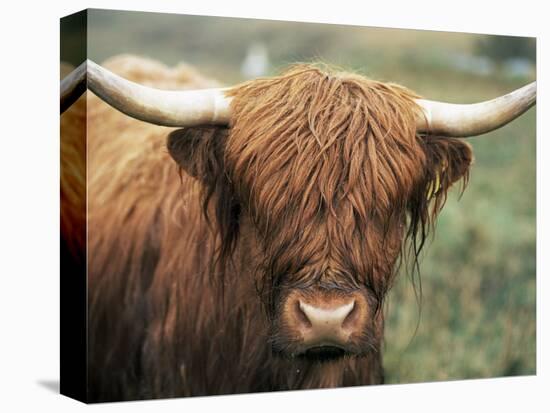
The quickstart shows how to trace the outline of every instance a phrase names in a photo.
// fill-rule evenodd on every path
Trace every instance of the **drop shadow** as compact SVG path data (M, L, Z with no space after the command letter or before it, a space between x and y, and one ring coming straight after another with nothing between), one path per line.
M58 394L60 393L60 385L59 380L55 379L49 379L51 380L45 379L47 380L39 380L38 379L37 384L50 391L51 392Z

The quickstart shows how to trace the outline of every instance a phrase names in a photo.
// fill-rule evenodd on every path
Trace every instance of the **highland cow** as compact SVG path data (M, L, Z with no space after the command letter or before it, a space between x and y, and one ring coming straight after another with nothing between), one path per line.
M383 303L401 261L407 258L413 267L452 184L466 184L473 157L471 147L457 136L481 133L501 126L534 104L534 95L511 108L509 96L495 106L505 117L485 113L471 125L437 118L447 107L429 106L409 89L314 65L295 65L276 77L253 80L225 90L230 118L216 110L209 121L183 121L180 129L169 129L136 120L116 110L93 94L88 94L88 396L91 401L105 401L377 384L384 381L381 350L384 327ZM218 86L183 65L172 70L145 59L123 56L108 61L102 66L134 82L162 89L184 89ZM109 103L132 116L147 105L136 104L134 108L121 107L120 91L106 95L96 74L87 79L91 89ZM177 126L163 115L147 113L140 118L153 123Z

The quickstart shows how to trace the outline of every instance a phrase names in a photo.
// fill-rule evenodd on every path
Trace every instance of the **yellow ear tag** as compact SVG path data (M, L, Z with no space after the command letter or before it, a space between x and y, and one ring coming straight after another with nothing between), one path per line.
M427 194L427 198L428 200L432 198L432 196L437 194L437 193L440 189L440 173L436 171L436 175L435 180L432 180L429 185Z

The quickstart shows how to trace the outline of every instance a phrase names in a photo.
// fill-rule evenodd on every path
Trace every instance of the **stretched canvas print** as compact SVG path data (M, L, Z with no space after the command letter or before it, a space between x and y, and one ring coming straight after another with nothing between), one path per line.
M61 19L61 393L86 402L99 402L468 379L535 374L535 237L536 223L535 38L121 11L88 10Z

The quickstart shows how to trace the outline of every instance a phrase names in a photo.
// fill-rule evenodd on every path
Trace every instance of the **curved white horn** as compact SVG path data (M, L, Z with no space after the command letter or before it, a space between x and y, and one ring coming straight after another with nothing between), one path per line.
M211 124L228 125L230 120L230 103L231 99L225 96L226 89L219 88L209 89L179 91L161 90L143 86L125 79L103 68L92 61L87 59L87 87L103 100L113 107L130 116L143 121L163 126L186 127Z
M218 124L226 125L230 123L230 98L225 95L226 89L219 88L183 91L171 91L149 88L122 78L96 64L92 60L87 60L61 82L61 114L68 107L86 90L85 83L87 74L87 85L93 92L112 106L134 118L158 125L179 127ZM513 92L489 101L473 104L453 104L421 99L415 101L423 109L417 120L417 132L452 137L464 137L480 135L503 126L523 113L536 103L536 81Z
M60 87L60 110L61 114L67 109L83 94L86 89L86 60L65 77L62 79Z
M510 122L525 112L536 103L536 81L532 83L503 96L484 102L473 104L453 104L421 99L415 101L421 108L423 113L417 118L417 131L421 133L452 137L469 137L483 134L499 128Z

